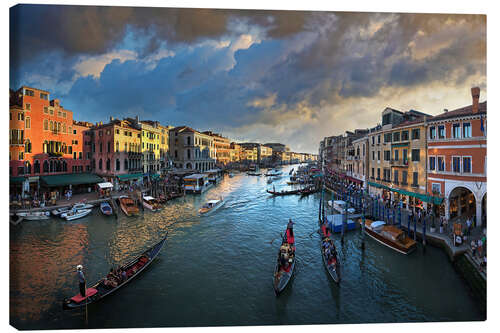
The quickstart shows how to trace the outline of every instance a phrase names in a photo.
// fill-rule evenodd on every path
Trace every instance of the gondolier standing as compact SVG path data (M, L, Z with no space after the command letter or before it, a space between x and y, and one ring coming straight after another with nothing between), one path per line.
M77 272L79 283L79 287L81 296L84 297L86 296L86 286L85 277L83 273L83 266L81 265L77 265Z

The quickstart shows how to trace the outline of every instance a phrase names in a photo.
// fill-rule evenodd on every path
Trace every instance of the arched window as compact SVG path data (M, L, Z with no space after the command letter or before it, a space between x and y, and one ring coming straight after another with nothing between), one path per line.
M47 160L46 159L43 163L43 171L44 173L48 173L49 171L49 164Z
M125 159L124 164L124 170L128 170L128 159Z
M56 163L56 170L57 172L61 172L62 170L62 164L60 160L59 159Z
M30 117L26 117L25 120L25 127L26 129L30 129L31 127L31 119Z
M27 141L26 139L25 146L25 153L31 153L31 143L29 139Z
M119 152L120 151L119 148L119 143L117 140L116 145L116 150L114 151Z
M61 132L61 124L59 121L57 124L57 132Z
M29 161L26 161L25 164L25 168L26 174L31 174L31 165Z
M191 139L188 135L187 140L187 145L190 146L191 144Z
M63 133L66 133L66 125L64 122L62 125L62 129Z
M120 160L118 159L116 159L116 161L115 165L116 171L120 171Z
M52 120L50 122L50 131L53 131L54 129L54 124Z
M35 160L34 165L34 172L35 174L39 174L40 172L40 162L37 160Z
M102 159L100 159L99 162L99 170L102 170Z
M52 160L50 160L49 165L49 172L54 172L55 168L54 167L54 161Z
M111 168L111 162L109 158L108 158L106 162L106 170L108 170L108 172Z
M191 159L191 151L189 148L187 151L187 159Z
M43 153L47 153L48 151L48 142L45 140L43 143Z
M63 160L62 165L62 170L63 172L67 172L67 162Z
M46 119L44 119L43 126L44 130L48 130L48 120Z

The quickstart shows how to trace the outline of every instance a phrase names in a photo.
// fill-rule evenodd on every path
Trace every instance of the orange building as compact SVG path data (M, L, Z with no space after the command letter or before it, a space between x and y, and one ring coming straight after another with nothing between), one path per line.
M27 178L30 183L30 191L39 187L40 176L46 176L73 173L81 173L89 171L90 160L84 154L84 133L89 129L85 123L75 123L73 119L73 112L63 108L58 99L50 100L50 93L43 90L22 86L18 91L10 91L10 124L9 171L11 184L22 184Z
M475 216L477 225L485 224L487 173L486 164L487 154L486 119L487 113L487 102L479 103L480 90L476 87L471 89L472 95L472 105L451 111L447 111L434 117L428 122L427 131L428 160L427 165L427 187L432 193L444 196L444 212L447 219L459 216Z

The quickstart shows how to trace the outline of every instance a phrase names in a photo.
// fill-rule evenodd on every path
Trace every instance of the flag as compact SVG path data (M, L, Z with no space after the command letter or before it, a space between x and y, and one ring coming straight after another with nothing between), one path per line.
M481 118L481 130L484 134L484 126L483 117L481 116L480 120Z

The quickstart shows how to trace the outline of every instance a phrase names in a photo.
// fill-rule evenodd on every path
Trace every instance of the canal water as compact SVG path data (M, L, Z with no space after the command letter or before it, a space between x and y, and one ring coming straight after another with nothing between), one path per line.
M322 263L317 228L319 193L302 199L297 196L272 197L266 193L266 177L248 176L242 173L228 178L202 195L191 195L170 202L159 213L143 212L139 217L128 218L120 212L117 219L103 216L96 208L87 218L69 222L58 219L22 223L10 230L10 312L11 324L21 329L97 328L180 326L310 324L485 320L485 314L480 312L475 299L442 250L428 246L424 254L422 247L407 257L395 252L366 237L366 249L362 252L360 229L346 233L344 247L336 237L342 263L342 280L339 286L331 280ZM105 276L110 267L126 262L160 239L168 231L168 242L156 260L136 279L115 294L81 310L63 311L61 303L64 297L75 295L78 291L75 266L82 263L89 284ZM294 220L297 262L295 275L282 295L275 297L272 285L272 277L280 240L275 238L285 229L289 217ZM225 199L225 205L209 216L200 217L197 212L206 199L221 197ZM287 175L275 184L277 190L286 187ZM292 166L283 168L285 176Z

